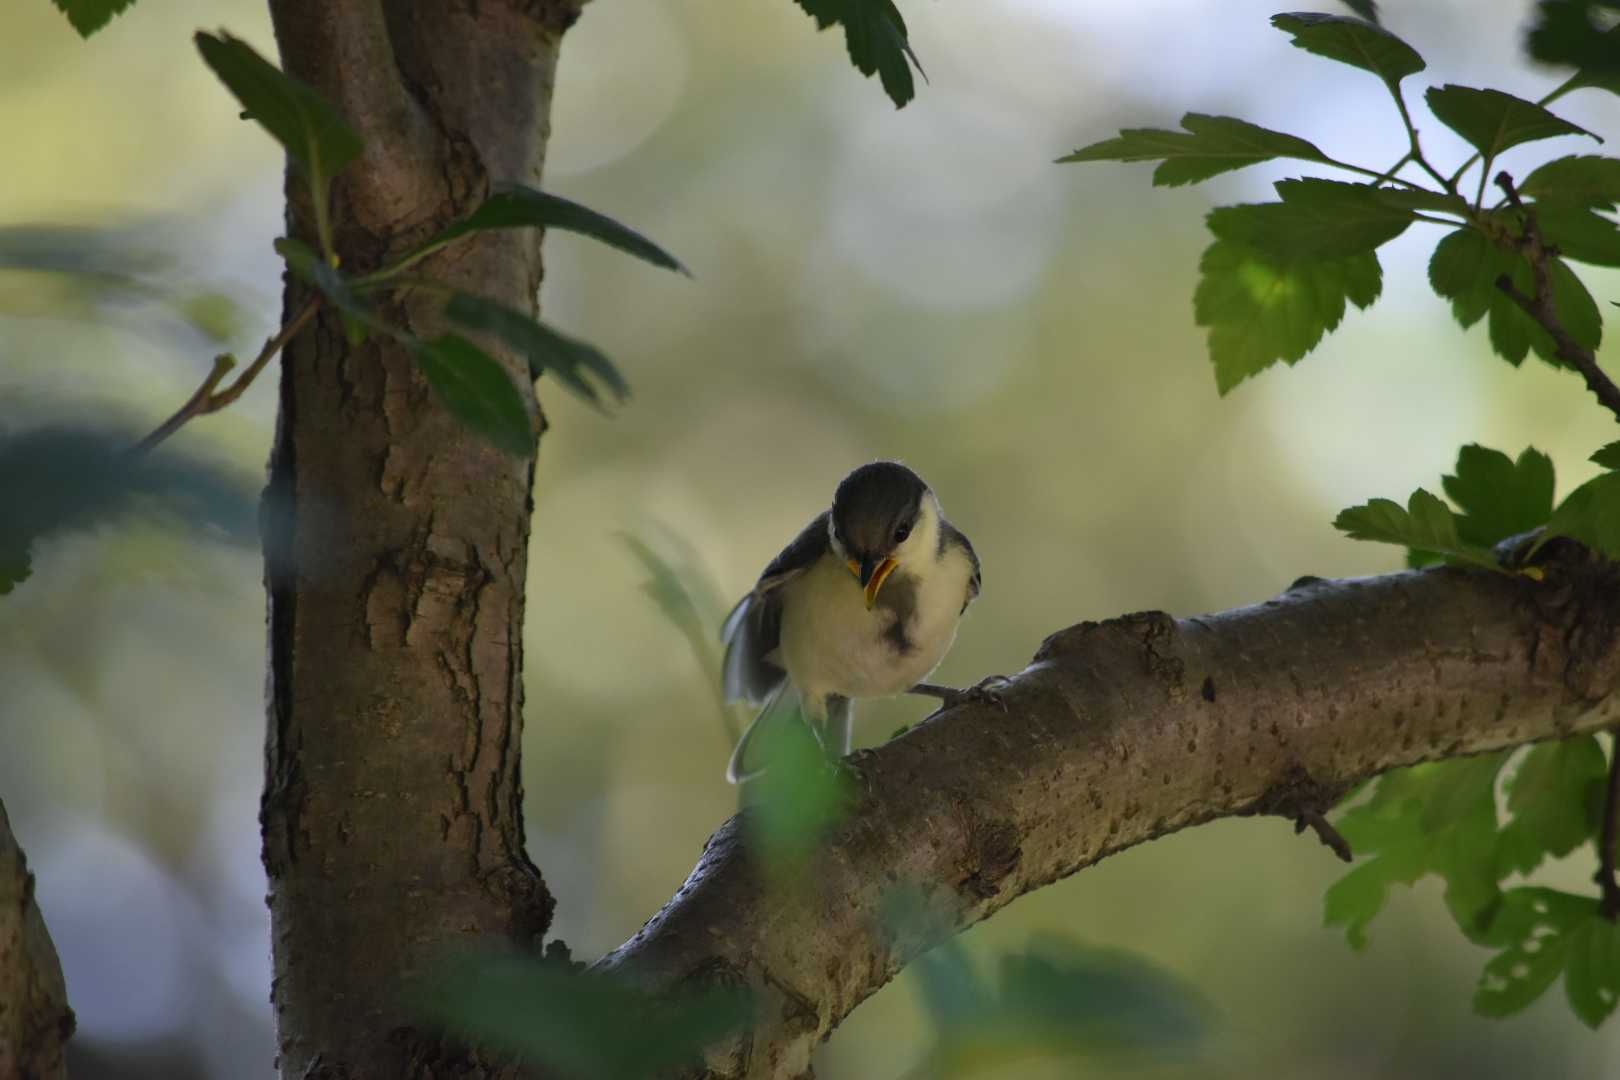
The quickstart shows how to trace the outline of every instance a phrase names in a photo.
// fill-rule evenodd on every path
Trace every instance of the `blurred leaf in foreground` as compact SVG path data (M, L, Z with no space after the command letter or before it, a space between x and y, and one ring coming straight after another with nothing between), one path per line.
M573 973L535 959L499 954L466 957L444 964L418 996L422 1010L453 1033L484 1046L493 1047L563 1076L607 1080L638 1080L699 1061L703 1048L750 1023L753 1012L752 998L740 989L713 987L656 997L617 977Z

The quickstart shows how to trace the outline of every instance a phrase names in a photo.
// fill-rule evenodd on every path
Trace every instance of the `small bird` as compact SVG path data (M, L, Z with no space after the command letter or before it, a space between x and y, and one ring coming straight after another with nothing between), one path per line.
M898 462L879 461L856 468L837 487L831 508L820 513L764 570L753 589L738 602L723 624L723 688L727 702L741 700L764 707L737 744L728 766L726 779L735 784L758 776L764 762L750 760L750 744L764 728L791 716L795 692L806 720L829 755L846 755L851 748L852 700L911 692L938 697L948 703L969 692L922 682L940 662L954 639L960 617L981 591L980 563L968 538L944 517L936 495L916 473Z

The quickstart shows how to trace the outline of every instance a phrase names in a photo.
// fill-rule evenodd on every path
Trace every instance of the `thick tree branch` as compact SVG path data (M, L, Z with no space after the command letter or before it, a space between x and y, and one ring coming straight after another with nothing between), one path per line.
M11 831L4 807L0 804L0 1077L19 1077L34 1080L63 1080L67 1076L64 1059L64 1046L74 1029L74 1016L67 1003L66 988L59 961L33 894L34 879Z
M1548 261L1555 254L1545 243L1533 209L1524 205L1509 173L1501 172L1494 179L1512 206L1521 213L1523 224L1523 250L1532 270L1535 287L1534 295L1527 295L1505 274L1498 278L1495 285L1528 315L1552 338L1557 357L1580 374L1598 401L1620 419L1620 388L1602 370L1593 351L1575 340L1558 315L1549 276Z
M939 939L924 931L893 927L882 916L897 887L920 891L936 924L954 933L992 915L1011 900L1143 841L1223 816L1276 812L1306 819L1360 779L1394 767L1601 728L1620 718L1620 580L1613 566L1559 541L1545 548L1547 580L1446 569L1305 584L1261 605L1183 621L1152 611L1073 627L1047 639L1028 668L997 693L1007 710L976 704L957 707L850 761L862 795L792 887L772 888L751 851L744 815L717 831L684 887L634 938L595 966L664 987L716 981L747 985L761 996L760 1019L750 1032L710 1051L705 1077L807 1077L811 1051L853 1008Z

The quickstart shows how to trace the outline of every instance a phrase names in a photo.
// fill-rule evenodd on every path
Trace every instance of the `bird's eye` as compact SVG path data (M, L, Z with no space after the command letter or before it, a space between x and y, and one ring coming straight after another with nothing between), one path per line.
M911 525L907 524L903 524L896 529L893 537L894 543L899 544L905 542L911 533L912 529Z

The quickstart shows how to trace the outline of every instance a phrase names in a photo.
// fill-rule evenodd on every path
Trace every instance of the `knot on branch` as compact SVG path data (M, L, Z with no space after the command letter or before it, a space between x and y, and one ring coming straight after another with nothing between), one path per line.
M1325 813L1340 801L1348 790L1348 785L1319 783L1303 766L1294 765L1282 778L1275 782L1250 806L1236 812L1240 816L1275 816L1287 818L1294 822L1296 835L1310 827L1321 842L1345 862L1352 862L1352 851L1348 842L1326 818Z
M1123 615L1103 622L1084 622L1053 634L1043 641L1033 660L1038 663L1071 653L1086 651L1095 668L1106 669L1108 662L1105 658L1109 652L1117 653L1122 665L1136 664L1132 672L1141 671L1153 677L1163 686L1170 701L1175 704L1186 700L1185 664L1179 653L1179 626L1175 618L1163 611L1143 611Z

